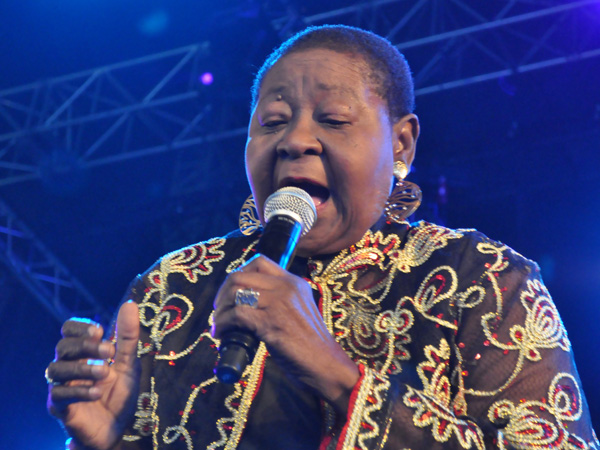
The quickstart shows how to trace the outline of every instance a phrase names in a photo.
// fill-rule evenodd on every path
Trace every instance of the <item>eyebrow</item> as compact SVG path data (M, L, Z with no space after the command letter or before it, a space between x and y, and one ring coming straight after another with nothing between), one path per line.
M354 93L353 89L352 89L335 84L318 83L317 88L322 90L329 91L338 91L341 93Z
M272 94L279 94L283 93L286 89L286 85L280 84L282 85L277 85L268 89L263 91L265 96Z
M324 91L331 92L338 91L342 94L350 94L351 97L356 97L355 91L346 87L341 86L337 84L330 84L322 82L317 83L317 88ZM264 97L275 94L283 94L288 88L288 86L284 84L280 84L269 88L266 90L261 92L259 96Z

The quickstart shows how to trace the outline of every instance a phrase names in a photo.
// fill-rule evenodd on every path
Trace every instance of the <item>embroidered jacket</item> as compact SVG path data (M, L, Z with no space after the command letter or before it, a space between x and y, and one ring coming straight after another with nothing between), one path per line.
M541 281L537 265L507 247L472 230L452 230L423 222L413 226L388 224L381 231L368 231L359 243L332 256L307 260L297 259L292 271L308 281L328 329L359 367L362 375L351 397L347 417L335 417L331 407L289 381L269 357L263 343L241 381L230 387L219 383L213 373L220 343L210 336L214 296L227 274L252 257L259 234L247 237L237 233L187 247L167 255L133 283L127 297L139 303L142 335L137 351L142 363L142 384L135 419L124 438L127 449L353 449L452 448L599 449L573 360L569 340L553 301Z

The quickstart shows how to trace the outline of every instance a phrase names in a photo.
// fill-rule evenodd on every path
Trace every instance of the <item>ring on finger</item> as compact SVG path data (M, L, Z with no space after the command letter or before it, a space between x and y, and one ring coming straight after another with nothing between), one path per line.
M238 306L248 306L252 308L258 308L258 299L260 295L260 292L254 290L249 288L243 289L237 289L235 296L235 304Z
M58 386L63 384L62 383L57 381L55 381L49 376L48 372L48 368L46 368L44 375L48 385L54 386Z

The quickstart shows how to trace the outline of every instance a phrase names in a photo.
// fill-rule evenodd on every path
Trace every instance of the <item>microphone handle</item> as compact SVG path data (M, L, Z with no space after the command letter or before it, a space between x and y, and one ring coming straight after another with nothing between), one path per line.
M252 362L260 341L249 330L237 329L227 331L223 334L219 351L220 355L215 371L216 376L222 383L233 384L240 379L247 365ZM257 252L266 256L275 262L281 267L287 270L293 259L297 243L302 231L302 225L286 215L276 215L266 224L263 234L256 247Z
M288 216L283 215L279 215L273 217L266 225L263 234L256 247L257 252L271 259L281 267L287 270L294 258L296 246L302 230L301 224Z

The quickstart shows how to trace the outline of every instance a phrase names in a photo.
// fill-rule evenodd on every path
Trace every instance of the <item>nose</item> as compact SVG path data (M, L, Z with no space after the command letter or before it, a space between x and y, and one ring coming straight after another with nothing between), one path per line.
M285 157L298 158L304 155L319 155L322 151L322 145L316 134L316 130L310 118L304 118L300 117L288 123L282 138L277 147L277 152L280 157Z

